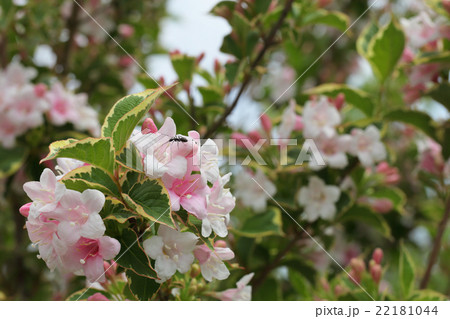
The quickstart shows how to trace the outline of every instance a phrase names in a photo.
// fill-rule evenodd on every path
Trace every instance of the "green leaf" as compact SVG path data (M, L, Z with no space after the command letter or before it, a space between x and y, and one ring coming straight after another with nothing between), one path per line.
M371 38L367 48L367 53L364 57L369 61L375 74L382 83L391 75L403 53L405 42L405 36L401 28L393 18L388 24L379 29L377 33Z
M281 211L276 207L272 207L267 210L269 211L259 214L257 214L249 218L245 221L240 229L235 229L234 232L242 236L253 238L275 235L283 236L282 225Z
M297 272L290 269L289 270L289 282L298 294L301 297L297 300L312 300L313 298L312 294L311 293L313 290L310 283L306 280L304 276L303 276Z
M113 146L116 152L120 152L127 142L136 126L142 118L149 110L154 101L166 90L172 86L154 89L149 89L140 93L127 96L118 101L112 108L108 114L102 127L102 137L112 137L113 141Z
M273 0L257 0L259 1L254 1L255 9L257 13L266 13L272 1Z
M406 203L406 195L401 189L393 187L383 187L383 188L376 189L374 193L370 194L371 197L380 198L385 198L390 200L393 204L394 208L398 211L402 213L404 212L404 206Z
M426 52L420 55L416 58L413 61L415 65L427 64L434 63L444 63L449 64L450 62L450 53L449 51L445 51L443 52Z
M352 88L344 84L338 84L331 83L327 84L324 84L308 90L304 92L304 94L311 95L324 95L332 97L336 97L339 93L344 93L346 102L352 105L363 112L368 116L372 115L375 107L370 96L366 93L358 89Z
M412 125L421 130L426 134L432 138L436 140L435 127L434 127L432 118L427 114L423 112L411 110L395 110L385 115L384 119L390 121L396 121Z
M307 15L303 17L303 21L304 25L309 25L322 24L344 31L348 28L350 20L348 16L341 12L337 11L330 11L322 9L318 9Z
M409 299L411 301L448 301L448 297L447 296L435 291L427 289L428 290L422 290L413 292L413 293Z
M85 162L104 169L112 175L114 171L114 151L111 138L105 137L101 138L88 138L78 141L74 141L72 138L64 141L59 141L55 142L50 145L50 151L46 158L42 159L41 163L51 159L63 157L75 159Z
M450 84L447 82L443 82L427 91L426 94L441 104L445 107L450 111Z
M163 224L172 228L175 228L173 220L171 216L170 202L168 193L161 180L155 180L145 179L144 181L138 182L132 187L128 193L128 196L123 196L132 209L145 218L151 221L158 223Z
M4 178L13 174L22 167L28 152L27 148L22 146L17 146L11 149L6 149L0 146L0 179Z
M149 277L140 276L133 272L134 271L127 270L126 275L128 279L129 284L129 288L134 296L139 300L143 301L146 300L151 300L158 291L161 286L153 279L147 278Z
M359 54L367 59L368 53L369 44L374 36L376 35L379 30L379 29L378 25L372 22L370 22L363 30L357 40L356 45L357 50Z
M400 248L399 272L400 281L400 285L403 297L405 298L409 297L414 287L415 279L415 267L412 259L409 253L403 243Z
M171 54L170 57L172 64L173 67L178 76L180 82L183 83L186 81L192 81L192 79L196 66L196 59L195 57L191 57L183 54Z
M199 92L202 96L203 100L205 106L208 105L220 103L223 101L223 93L221 89L216 86L209 86L205 87L198 87Z
M121 249L116 259L116 263L123 267L131 270L137 274L150 278L157 278L156 271L152 268L148 257L145 253L139 241L138 237L134 231L130 229L124 229L119 237L120 238L116 238L120 243Z
M126 146L118 153L116 153L116 159L117 163L127 169L135 171L140 173L144 171L143 161L140 153L132 142L127 142Z
M389 226L383 217L376 213L371 210L368 206L360 205L355 205L338 217L338 222L342 222L342 223L350 221L356 221L364 223L380 232L383 236L389 239L391 238L391 230Z
M107 197L105 203L104 207L100 213L103 219L109 219L114 220L122 224L131 218L135 218L136 216L135 214L127 209L121 201L116 198L111 197Z
M61 180L66 186L67 188L81 192L87 189L95 189L100 191L105 194L118 197L120 196L120 192L117 185L108 173L104 170L100 168L93 166L83 166L69 172L63 176Z

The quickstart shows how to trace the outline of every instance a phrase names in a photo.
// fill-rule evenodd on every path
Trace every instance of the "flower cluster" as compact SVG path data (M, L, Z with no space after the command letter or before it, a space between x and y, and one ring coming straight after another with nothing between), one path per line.
M2 115L0 119L0 134L2 147L9 148L14 146L17 138L31 129L41 126L44 122L44 114L52 124L58 126L68 123L72 123L79 131L88 131L94 135L98 135L100 130L96 111L87 105L87 96L83 94L74 94L64 88L61 83L57 82L49 89L43 84L34 84L30 81L38 74L34 68L27 68L16 62L12 62L4 71L0 71L0 111Z
M235 205L235 198L225 186L230 180L231 172L220 177L218 159L219 149L213 140L209 139L201 146L199 133L195 131L190 131L187 136L177 135L174 121L169 116L159 130L151 118L145 119L141 132L133 136L131 140L143 157L145 175L152 179L160 178L168 191L171 205L171 210L175 212L183 209L202 222L201 236L209 237L213 232L220 237L226 237L228 233L227 226L229 222L229 215ZM217 241L213 249L205 245L198 246L199 237L192 232L183 232L161 225L158 230L158 234L144 241L144 249L151 258L156 260L155 268L162 283L172 277L177 270L181 273L187 273L196 257L199 261L203 277L210 282L214 278L221 280L225 279L229 276L229 272L222 260L230 260L235 256L230 249L225 247L223 241Z
M26 227L29 236L33 244L37 245L39 250L39 257L43 259L51 270L57 268L65 272L72 272L76 274L84 274L90 282L101 282L105 281L103 261L112 259L120 252L120 245L117 240L104 235L106 228L99 213L102 209L105 201L105 196L99 191L91 189L86 190L82 193L67 189L62 183L58 182L57 177L50 169L45 169L41 176L39 181L24 183L24 190L33 202L24 205L20 210L21 214L27 218Z

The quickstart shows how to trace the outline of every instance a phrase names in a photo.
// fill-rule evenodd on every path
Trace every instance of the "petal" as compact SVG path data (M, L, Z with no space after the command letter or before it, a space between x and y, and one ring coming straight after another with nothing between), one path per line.
M80 232L81 228L80 226L74 223L72 223L68 221L64 221L60 222L57 228L58 235L60 239L68 245L72 245L76 243L80 238L81 236Z
M175 262L166 255L160 255L156 260L155 265L155 269L157 273L159 278L163 281L165 281L170 278L174 275L177 269L177 266Z
M85 224L81 226L81 236L92 239L96 239L101 237L104 233L106 229L106 228L103 221L101 217L98 213L94 213L89 215L88 219Z
M175 156L165 167L167 173L174 177L179 179L183 178L186 173L187 169L187 159L183 157L179 156Z
M110 260L116 257L119 252L121 247L119 241L113 238L106 236L104 236L99 239L99 251L104 260Z
M93 283L96 282L104 282L105 280L105 275L103 259L99 256L88 258L83 266L83 268L85 275L89 282Z
M229 248L216 247L215 250L216 255L222 260L230 260L234 258L235 256L234 252Z
M81 198L83 202L85 207L87 208L89 213L99 213L102 209L104 205L105 201L105 197L103 193L97 190L91 189L87 189L81 194Z
M143 242L144 252L148 255L153 259L157 259L158 257L163 255L163 251L162 251L164 244L162 237L158 236L153 236Z
M195 194L192 194L190 198L188 200L187 196L181 198L180 203L183 207L185 209L190 213L191 213L195 216L200 219L204 219L207 215L206 206L206 200L204 196L200 196Z

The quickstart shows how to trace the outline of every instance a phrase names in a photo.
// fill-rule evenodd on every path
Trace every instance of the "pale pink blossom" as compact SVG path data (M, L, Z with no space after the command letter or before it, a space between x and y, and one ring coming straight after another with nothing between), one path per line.
M106 236L102 236L95 239L81 238L72 246L68 249L67 253L62 256L62 263L64 267L64 270L76 273L82 271L89 282L105 282L104 260L111 260L120 252L120 244L116 239Z
M295 100L291 100L288 106L283 113L281 122L278 128L278 135L280 139L289 139L296 125L296 118L297 116L295 112L295 108L296 104Z
M194 252L195 257L199 260L202 275L205 280L210 281L214 279L223 280L229 278L230 272L222 260L229 260L234 258L234 254L229 248L223 247L214 247L214 251L204 244L200 246L197 246Z
M62 125L68 123L74 123L79 121L79 115L76 109L78 105L84 105L86 99L84 95L78 98L66 90L61 83L55 83L47 93L45 98L50 102L51 108L49 114L50 121L55 125Z
M330 220L333 218L336 212L336 208L335 204L338 200L341 192L338 186L331 185L327 185L319 178L313 175L309 180L308 186L303 187L301 188L297 198L298 203L305 208L302 215L307 221L312 222L320 218Z
M371 167L377 162L384 160L386 157L386 150L384 145L380 139L380 133L378 129L373 125L369 125L365 130L357 129L353 129L351 133L352 137L352 141L350 145L349 151L352 155L357 156L362 165L366 167Z
M329 137L322 133L314 140L314 141L321 154L324 161L325 161L326 165L332 168L342 169L348 165L348 159L346 153L348 150L349 143L351 142L351 137L348 135L336 135ZM309 166L313 169L318 169L323 168L323 166L317 165L314 161L310 161Z
M433 41L437 40L440 36L439 24L435 23L426 11L421 11L418 15L413 17L409 19L402 18L400 21L407 37L408 43L409 46L414 49L418 49Z
M250 301L252 293L252 288L249 284L255 273L251 273L242 277L237 283L237 288L228 289L224 291L215 293L215 297L221 300L226 301Z
M261 212L265 211L267 204L267 200L276 193L276 188L274 184L269 180L261 170L257 170L255 174L247 171L243 171L236 175L235 182L236 198L240 199L244 206L250 207L257 212Z
M57 164L55 167L56 171L60 174L57 177L58 180L62 178L65 175L73 170L83 166L87 165L86 163L75 159L67 158L57 158Z
M171 141L171 139L176 137L176 128L174 121L168 116L162 126L157 132L145 134L138 133L133 136L131 140L144 157L144 168L146 175L152 178L160 178L166 175L175 178L183 178L187 171L188 162L187 158L194 156L198 151L199 145L194 139L188 136L177 136L187 140L186 142Z
M180 209L180 205L187 211L200 219L204 219L207 215L206 202L206 196L209 192L209 187L208 189L206 178L200 174L192 174L192 168L190 167L186 173L186 175L179 179L171 176L167 174L163 176L162 180L170 195L171 207L172 211L177 211Z
M195 234L188 232L181 232L162 225L158 229L158 235L150 238L143 242L144 250L151 258L155 260L155 269L161 282L164 282L173 276L177 270L181 273L186 273L190 268L194 260L193 252L195 248L198 238Z
M439 74L440 67L439 64L420 64L422 65L413 66L409 72L408 79L409 77L409 85L415 87L423 83L424 84L436 79Z
M339 112L334 105L330 103L326 97L321 96L316 100L309 101L305 104L303 112L303 125L304 123L303 133L305 138L314 138L318 136L322 133L329 137L333 136L335 133L335 127L341 123L341 117Z
M430 173L440 175L444 168L444 160L442 154L442 149L441 145L435 142L434 140L428 138L423 141L418 141L418 150L420 154L420 168Z
M231 172L216 180L211 189L210 194L208 194L206 199L207 203L207 216L202 221L202 236L209 237L213 230L218 236L223 237L227 236L228 233L227 226L229 222L229 214L235 206L235 199L229 189L224 188L224 185L230 181Z
M103 193L97 190L89 189L82 193L71 190L67 190L60 200L60 204L56 210L56 214L60 215L58 227L58 233L60 238L69 245L76 243L81 237L85 237L87 239L93 239L100 238L104 233L106 229L99 213L103 207L105 202L105 197Z
M384 179L383 181L384 183L392 185L397 184L400 179L400 175L398 170L396 167L390 166L387 162L383 161L384 162L379 163L376 168L376 172L382 175Z
M29 84L32 79L36 77L37 71L33 68L25 67L18 62L14 61L8 65L4 71L0 72L0 86L5 87L20 87Z

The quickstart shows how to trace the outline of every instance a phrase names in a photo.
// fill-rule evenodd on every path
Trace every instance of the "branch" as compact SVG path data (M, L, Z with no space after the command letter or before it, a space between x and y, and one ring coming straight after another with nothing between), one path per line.
M281 261L285 256L295 245L298 241L303 236L303 232L297 232L295 236L294 237L283 250L279 252L272 262L265 267L261 272L259 276L252 282L252 287L255 289L261 285L264 282L271 271L278 267L278 266Z
M67 19L66 23L66 27L69 32L69 37L63 48L61 53L58 58L58 63L56 64L62 66L62 74L68 74L68 66L70 58L70 55L78 25L79 23L78 19L78 15L81 8L74 2L72 6L71 14L69 18Z
M285 4L284 8L276 24L272 28L269 34L264 40L264 44L261 50L255 60L251 63L249 71L245 75L241 86L239 91L237 95L229 107L225 111L219 119L214 123L210 127L205 134L204 138L206 139L212 137L215 133L223 124L226 120L229 115L230 115L237 105L240 98L247 87L251 81L252 77L251 75L256 67L260 62L264 56L267 50L273 45L273 41L277 32L278 32L291 9L294 0L287 0Z
M433 244L432 252L430 254L426 270L422 280L420 284L420 289L426 289L431 276L432 269L438 258L441 245L442 238L447 224L450 217L450 196L446 202L444 215L438 226L437 234Z

